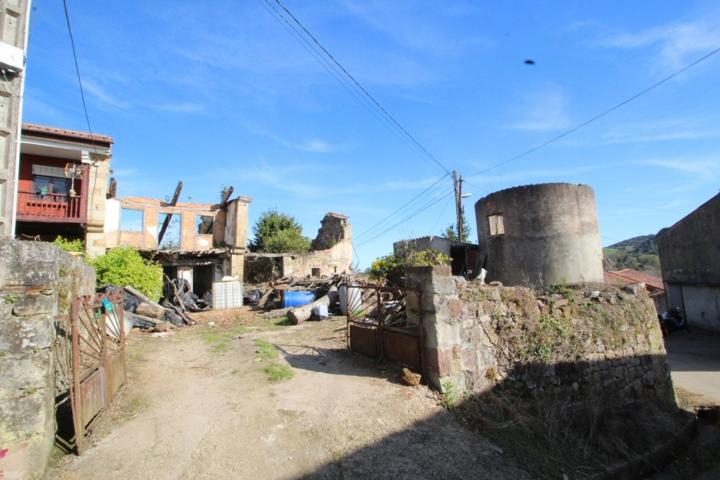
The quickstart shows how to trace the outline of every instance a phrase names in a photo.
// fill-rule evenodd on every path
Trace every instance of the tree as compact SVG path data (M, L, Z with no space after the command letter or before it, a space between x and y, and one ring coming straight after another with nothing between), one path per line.
M441 236L450 240L454 242L466 243L470 237L470 229L464 211L461 218L462 224L462 229L463 233L462 238L458 241L457 230L457 226L453 224L449 225L442 233L441 231Z
M253 227L254 238L249 247L251 251L267 253L302 252L310 251L310 240L302 235L302 227L296 222L294 218L286 214L280 213L275 210L269 210L262 214Z

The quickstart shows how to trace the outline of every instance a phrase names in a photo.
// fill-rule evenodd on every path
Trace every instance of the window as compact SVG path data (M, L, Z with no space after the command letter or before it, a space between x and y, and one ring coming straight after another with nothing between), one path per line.
M172 214L166 230L161 241L159 242L158 249L161 250L175 250L180 249L181 243L181 214ZM159 236L161 229L169 214L165 213L160 213L158 217L158 236Z
M120 218L121 231L126 231L143 232L143 211L141 210L126 208L122 208Z
M213 234L213 228L214 216L198 215L196 217L196 229L198 234Z
M42 198L46 195L53 194L66 197L70 187L70 183L69 179L38 175L33 175L34 189L36 195ZM59 197L55 197L55 200L64 200Z
M488 217L490 236L504 235L505 231L504 232L503 214L495 214L493 215L489 215Z

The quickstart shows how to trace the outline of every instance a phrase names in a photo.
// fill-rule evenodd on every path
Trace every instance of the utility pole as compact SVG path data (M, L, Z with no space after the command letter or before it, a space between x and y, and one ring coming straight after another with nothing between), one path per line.
M462 192L462 177L455 169L452 173L454 190L455 196L456 212L457 232L458 241L462 242L464 238L463 226L463 219Z

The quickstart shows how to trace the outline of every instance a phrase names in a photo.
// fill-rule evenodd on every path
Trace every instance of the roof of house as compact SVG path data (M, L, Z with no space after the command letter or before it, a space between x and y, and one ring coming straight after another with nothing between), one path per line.
M635 283L643 283L652 288L660 290L664 290L664 285L661 278L651 275L632 269L627 268L618 271L604 272L604 278L606 283L616 284Z
M41 136L59 139L68 139L94 142L98 142L109 145L115 142L112 137L102 134L94 134L86 132L65 129L29 123L23 123L22 128L22 134L36 134Z

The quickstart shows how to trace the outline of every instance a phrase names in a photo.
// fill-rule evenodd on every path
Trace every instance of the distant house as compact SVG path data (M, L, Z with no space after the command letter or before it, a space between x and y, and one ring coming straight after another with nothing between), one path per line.
M432 236L426 236L413 239L398 241L393 244L393 251L396 256L401 256L413 251L421 251L431 249L436 250L452 258L451 265L452 275L464 275L470 278L474 278L478 276L480 271L479 246L475 244L456 242L444 237Z
M16 206L16 236L23 238L34 237L52 241L58 236L84 240L89 255L98 255L105 252L104 235L105 205L113 139L108 136L26 123L22 125L17 201Z
M614 271L604 272L604 277L605 283L617 285L624 285L632 283L640 283L644 284L650 296L654 301L657 312L660 313L668 309L665 287L661 278L641 272L637 270L627 268L622 270Z
M718 194L669 228L663 229L658 233L657 241L663 279L666 286L668 302L671 307L676 306L683 310L689 325L720 332L720 194Z

